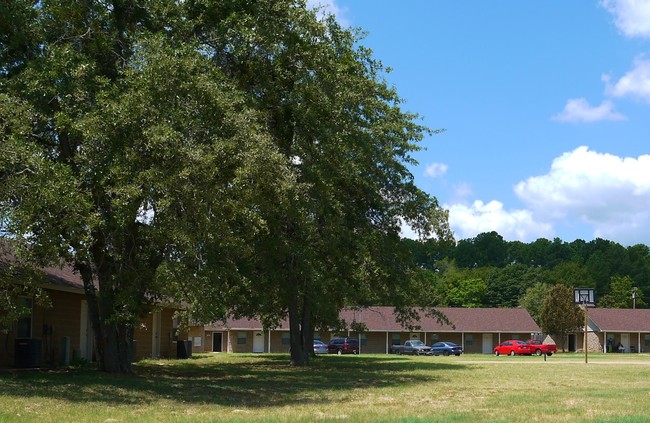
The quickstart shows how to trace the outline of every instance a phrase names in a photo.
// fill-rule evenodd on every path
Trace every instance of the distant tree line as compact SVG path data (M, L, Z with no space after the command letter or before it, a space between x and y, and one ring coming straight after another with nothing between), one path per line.
M424 269L435 288L437 299L442 306L480 307L509 307L524 306L539 323L542 306L552 287L561 285L571 288L578 287L595 288L597 306L611 308L647 308L643 293L650 292L650 247L641 244L625 247L615 242L598 238L588 242L579 239L572 242L565 242L558 238L551 240L541 238L533 242L506 241L496 232L489 232L456 242L431 240L424 242L404 240L413 253L419 266Z

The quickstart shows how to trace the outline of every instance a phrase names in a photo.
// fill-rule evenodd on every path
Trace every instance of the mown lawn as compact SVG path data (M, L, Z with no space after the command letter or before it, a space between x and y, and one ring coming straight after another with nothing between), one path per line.
M559 421L646 422L650 417L650 354L591 354L587 365L580 354L558 354L546 359L535 357L495 357L487 355L466 355L459 357L411 357L386 355L330 356L317 357L308 368L294 368L287 365L288 355L268 355L215 354L211 355L195 355L191 360L146 360L135 365L135 375L107 375L90 369L49 371L13 371L0 373L0 422L311 422L315 421L386 422L512 422Z

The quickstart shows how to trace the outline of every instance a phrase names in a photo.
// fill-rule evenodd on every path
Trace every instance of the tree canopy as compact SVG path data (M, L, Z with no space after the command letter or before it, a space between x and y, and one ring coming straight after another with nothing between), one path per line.
M46 281L44 272L37 269L16 259L9 245L0 239L0 333L5 333L15 326L16 321L31 314L31 305L36 304L46 308L51 305L48 297L42 288Z
M544 282L536 282L535 284L528 288L524 294L520 299L520 306L524 307L528 311L530 315L537 324L541 326L541 319L544 302L549 295L551 289L550 285Z
M600 298L597 304L599 307L608 308L629 308L638 306L642 307L646 303L640 298L637 299L638 295L638 289L634 287L631 277L627 276L621 277L616 276L611 278L609 292Z
M584 313L574 301L573 290L561 284L552 287L548 295L544 301L541 312L541 328L544 333L556 335L561 339L561 347L564 351L566 336L575 332L584 325Z
M0 22L0 231L30 248L17 248L35 263L67 261L81 274L88 298L101 368L110 372L130 371L130 335L138 318L165 299L183 300L197 320L216 320L229 314L260 317L268 326L288 315L290 323L292 363L305 364L315 326L335 326L339 310L346 305L392 304L402 310L411 305L432 305L426 280L399 238L402 220L423 236L452 241L445 211L436 200L416 187L408 167L419 140L433 132L417 123L418 116L402 110L400 96L384 81L385 69L362 44L361 33L341 27L332 17L321 19L300 0L147 2L142 4L118 1L12 0L3 5Z
M495 231L472 238L461 240L456 244L442 244L438 242L420 242L409 240L403 241L414 253L421 268L431 272L439 297L444 300L452 286L444 281L452 280L460 272L470 279L477 278L483 279L488 285L488 291L479 307L511 307L521 303L527 289L538 283L545 283L551 286L562 284L572 288L594 288L599 307L632 307L632 292L636 297L636 307L648 307L643 295L650 291L650 249L642 244L626 247L616 243L598 238L588 242L579 239L571 242L564 242L557 238L552 240L540 239L530 243L518 241L504 241ZM629 278L628 284L613 283L621 278ZM620 300L611 301L613 291ZM486 257L500 257L504 259L494 260ZM532 304L531 299L527 298L525 303ZM483 249L496 249L492 253Z

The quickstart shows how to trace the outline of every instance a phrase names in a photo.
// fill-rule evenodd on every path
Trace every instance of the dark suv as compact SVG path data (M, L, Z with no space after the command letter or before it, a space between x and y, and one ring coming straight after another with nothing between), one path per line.
M334 354L334 353L339 355L344 354L359 354L359 343L357 339L351 338L334 338L329 341L328 347L328 354Z

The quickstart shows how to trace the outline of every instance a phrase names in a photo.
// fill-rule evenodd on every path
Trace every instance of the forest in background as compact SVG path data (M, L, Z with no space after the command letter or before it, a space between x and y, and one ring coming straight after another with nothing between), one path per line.
M572 242L565 242L558 238L551 240L540 238L533 242L507 241L496 232L485 232L473 238L460 240L456 243L431 240L423 242L407 239L403 240L413 253L417 262L433 285L437 303L442 306L471 307L525 307L537 321L544 300L553 286L562 285L572 288L594 288L597 307L612 308L648 308L643 294L650 291L650 247L641 244L625 247L615 242L599 238L588 242L579 239Z

